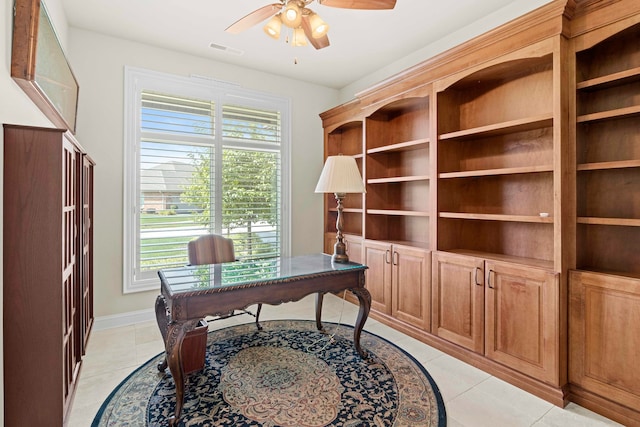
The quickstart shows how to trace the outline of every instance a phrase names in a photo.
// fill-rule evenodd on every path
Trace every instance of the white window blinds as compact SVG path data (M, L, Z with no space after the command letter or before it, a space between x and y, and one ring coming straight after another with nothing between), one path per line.
M139 94L139 117L135 155L135 188L135 220L132 225L132 249L130 253L133 275L129 291L144 288L153 283L157 286L157 270L186 264L188 260L186 247L189 241L203 234L218 233L233 239L237 258L264 260L282 255L283 217L283 189L282 166L283 150L282 111L278 105L257 107L250 101L244 106L241 97L228 97L234 102L225 102L225 94L214 94L209 97L191 97L160 90L143 90Z

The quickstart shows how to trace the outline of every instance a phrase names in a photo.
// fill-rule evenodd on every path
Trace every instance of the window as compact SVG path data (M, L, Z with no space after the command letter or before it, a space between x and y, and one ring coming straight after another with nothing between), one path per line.
M233 239L237 258L261 260L289 254L288 182L289 101L242 89L234 85L196 78L182 78L127 67L125 74L125 169L124 293L159 288L158 269L187 264L187 242L205 233L219 233Z

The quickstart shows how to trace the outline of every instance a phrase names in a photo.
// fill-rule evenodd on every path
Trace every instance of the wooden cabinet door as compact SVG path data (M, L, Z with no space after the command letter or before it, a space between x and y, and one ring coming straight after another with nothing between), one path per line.
M350 261L358 263L362 263L363 256L362 255L362 238L358 236L352 235L344 235L344 241L346 245L346 251Z
M540 380L558 385L559 379L559 300L559 275L547 270L530 267L523 267L508 263L495 261L485 261L485 355L490 358Z
M432 307L431 333L454 343L479 353L484 352L484 259L442 252L434 252L432 264Z
M63 224L61 224L63 232L63 245L64 251L62 269L63 335L63 373L64 381L63 388L64 392L65 406L69 404L72 396L73 386L77 379L82 355L81 304L81 292L80 267L81 247L80 212L82 158L78 150L72 142L64 138L62 146L62 197Z
M431 263L430 251L422 249L397 245L392 246L392 315L398 319L425 330L429 330L430 320L430 285Z
M391 270L392 266L391 261L392 256L390 244L373 241L369 240L365 240L363 246L364 264L368 266L366 273L366 287L370 293L372 298L371 308L385 314L391 314L391 301L392 297L391 286L392 281Z
M569 314L569 350L570 354L569 377L570 382L599 395L631 408L640 408L640 371L637 359L640 354L640 280L597 273L571 271L569 281L570 291Z
M82 350L82 354L85 354L90 332L92 327L94 318L93 309L93 274L94 270L93 265L93 191L94 173L93 169L94 163L88 156L84 155L83 160L82 187L82 221L81 225L82 229L82 245L81 273L80 275L81 281L82 337L83 341Z

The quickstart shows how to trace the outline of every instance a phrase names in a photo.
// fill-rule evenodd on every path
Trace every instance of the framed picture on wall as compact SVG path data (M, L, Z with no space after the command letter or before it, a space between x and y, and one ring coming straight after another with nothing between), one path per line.
M14 22L12 48L11 76L33 101L56 126L67 129L75 134L79 86L58 39L45 6L40 0L16 0Z

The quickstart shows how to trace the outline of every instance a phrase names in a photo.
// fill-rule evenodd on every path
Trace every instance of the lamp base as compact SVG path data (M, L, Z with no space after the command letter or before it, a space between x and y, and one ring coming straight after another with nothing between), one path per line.
M332 262L341 263L349 263L349 259L347 255L333 254L332 257Z
M348 255L346 253L346 246L343 242L339 241L335 243L334 248L334 252L332 256L332 262L343 263L348 263L349 261Z

